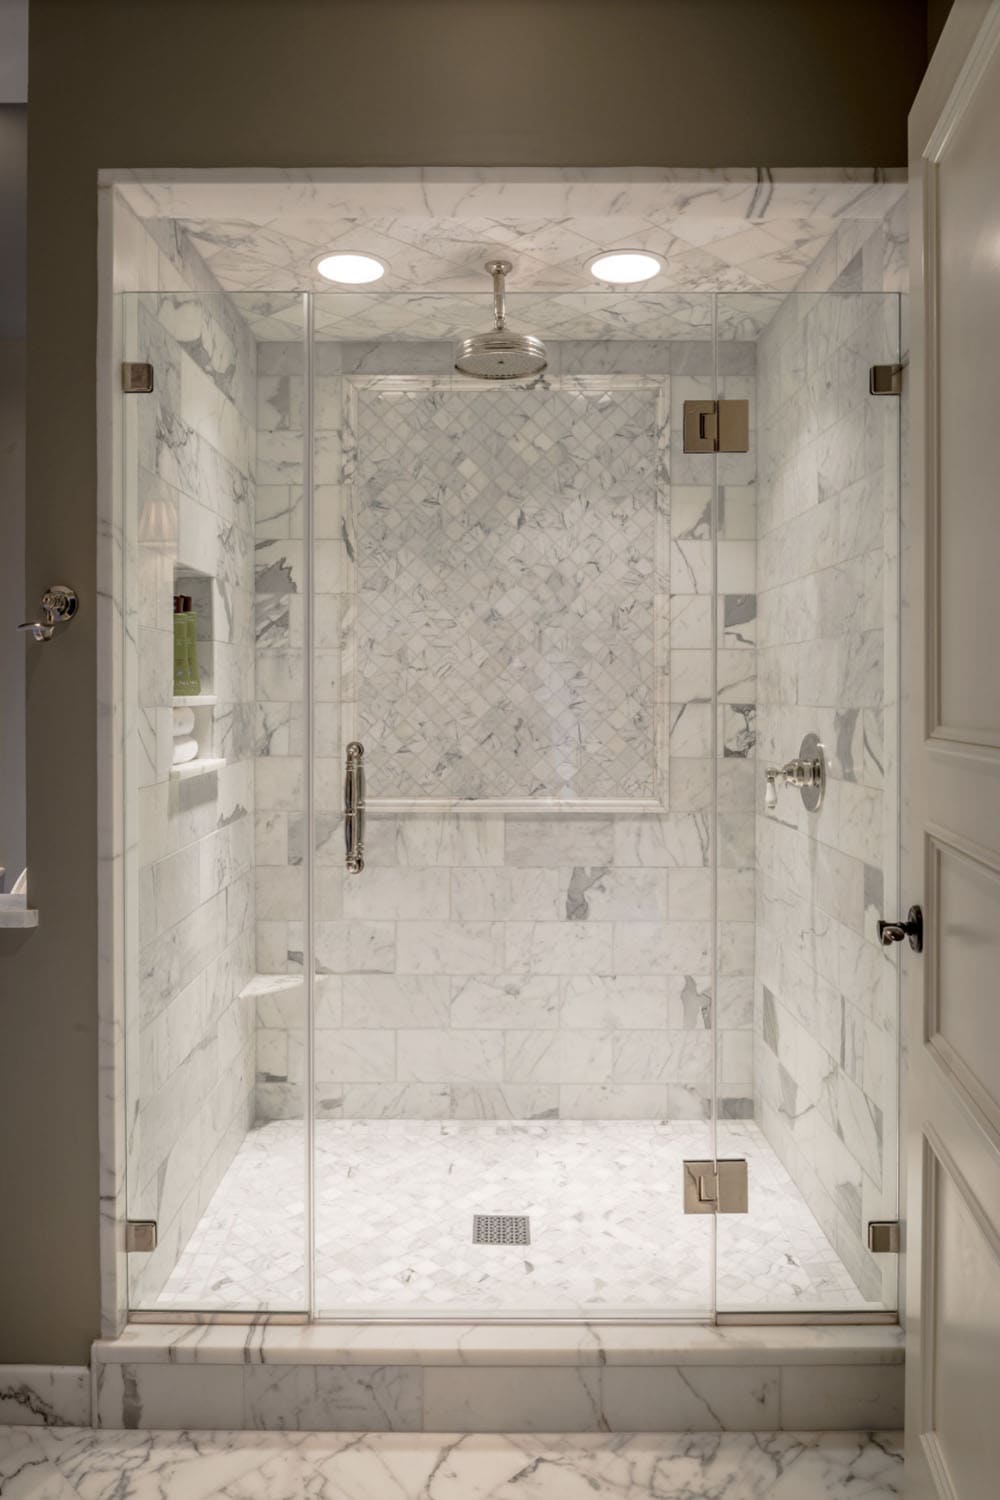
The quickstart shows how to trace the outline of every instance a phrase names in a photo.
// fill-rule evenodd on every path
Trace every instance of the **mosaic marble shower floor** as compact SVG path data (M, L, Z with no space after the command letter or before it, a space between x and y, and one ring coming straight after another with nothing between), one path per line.
M708 1126L690 1123L540 1121L320 1121L316 1122L317 1302L321 1313L584 1314L707 1315L710 1310L714 1220L681 1212L682 1161L710 1154ZM155 1304L157 1308L295 1310L304 1304L304 1129L301 1121L278 1121L250 1131ZM719 1154L749 1159L750 1212L719 1220L718 1307L723 1310L798 1309L811 1312L865 1307L850 1276L756 1125L742 1121L720 1127ZM528 1214L530 1245L477 1245L472 1242L473 1214Z

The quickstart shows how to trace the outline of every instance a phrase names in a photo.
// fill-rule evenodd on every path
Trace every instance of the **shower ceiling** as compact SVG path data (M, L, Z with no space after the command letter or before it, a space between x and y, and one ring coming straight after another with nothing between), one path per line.
M712 312L710 299L703 293L597 291L554 294L516 293L507 295L508 315L518 328L528 328L541 339L605 340L610 339L668 340L709 338ZM404 340L455 339L482 325L489 303L489 293L479 295L400 293L394 294L338 293L320 295L315 307L315 327L319 338L358 341L377 339ZM285 341L299 338L303 329L300 293L235 292L230 295L257 341ZM719 306L719 334L727 339L755 340L783 300L772 292L727 297Z
M902 174L846 169L812 173L743 169L709 172L648 169L550 170L399 169L279 174L270 181L238 181L214 172L183 182L168 179L118 182L118 189L140 218L167 219L188 235L223 290L236 294L257 339L286 339L302 329L292 293L327 288L317 315L317 331L333 338L448 338L476 327L483 317L482 265L492 257L512 260L518 291L510 297L512 318L546 338L703 338L709 311L700 304L705 291L743 293L727 337L754 338L776 309L776 300L759 294L791 291L846 224L859 247L906 190ZM599 251L647 248L663 261L663 270L637 290L596 290L587 265ZM319 255L347 250L373 254L388 264L377 293L331 293L314 269Z

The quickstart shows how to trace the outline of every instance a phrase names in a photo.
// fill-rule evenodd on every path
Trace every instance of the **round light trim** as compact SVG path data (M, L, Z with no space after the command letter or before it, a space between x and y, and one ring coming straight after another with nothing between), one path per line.
M588 262L588 268L595 279L607 284L624 285L642 282L653 278L663 270L663 264L659 257L647 251L627 250L603 253Z
M316 270L324 279L342 284L355 285L370 283L378 280L385 274L386 268L384 262L371 255L353 252L337 252L322 257L316 263Z

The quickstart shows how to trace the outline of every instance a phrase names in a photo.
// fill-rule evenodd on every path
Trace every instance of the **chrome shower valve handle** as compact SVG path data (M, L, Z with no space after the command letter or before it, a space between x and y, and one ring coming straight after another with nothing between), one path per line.
M789 761L780 767L770 767L765 769L765 809L771 813L777 809L779 785L792 786L800 790L805 807L810 811L816 811L822 803L825 790L826 764L824 748L816 736L810 732L803 739L798 758Z

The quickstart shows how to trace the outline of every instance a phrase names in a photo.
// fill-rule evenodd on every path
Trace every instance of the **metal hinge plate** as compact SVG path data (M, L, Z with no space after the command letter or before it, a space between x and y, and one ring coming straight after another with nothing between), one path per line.
M683 449L684 453L749 452L749 401L745 399L717 400L688 400L683 403Z
M685 1214L740 1214L748 1212L748 1165L745 1159L688 1160L683 1163L684 1175L683 1189Z
M870 367L869 376L869 387L871 395L893 395L898 396L902 394L902 387L903 365L898 363L892 364L877 364Z
M867 1238L868 1248L872 1253L889 1254L895 1254L899 1252L900 1246L900 1227L898 1221L869 1221L867 1228Z
M126 1221L125 1244L126 1251L130 1253L135 1252L148 1253L156 1249L157 1243L157 1221Z
M154 371L152 363L132 362L123 362L122 367L122 389L124 393L134 393L147 394L152 392L154 388Z

